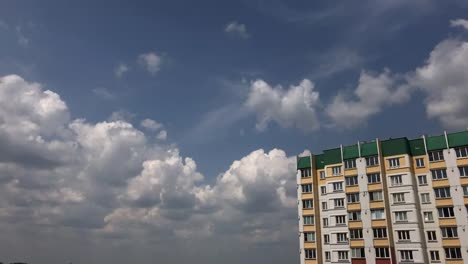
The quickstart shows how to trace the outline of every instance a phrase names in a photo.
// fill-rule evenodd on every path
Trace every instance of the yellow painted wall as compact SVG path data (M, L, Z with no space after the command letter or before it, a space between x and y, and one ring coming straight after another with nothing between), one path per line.
M368 187L368 191L371 191L382 190L382 184L380 183L376 183L372 184L369 184Z
M445 247L456 247L461 245L459 239L442 239L442 245Z
M350 221L349 223L348 221L348 226L350 229L353 228L362 228L362 226L363 226L361 221Z
M351 176L359 174L357 173L357 169L345 169L344 172L345 176Z
M442 226L456 226L457 224L456 219L454 218L439 218L439 225Z
M380 208L384 208L385 206L384 207L384 202L382 201L373 201L375 202L370 202L370 208L373 209Z
M359 239L355 240L350 240L350 247L364 247L365 243L364 245L364 240L362 239Z
M446 165L445 161L437 161L433 162L430 162L430 168L432 169L445 168L446 166Z
M386 220L384 219L381 219L377 220L370 220L372 221L371 224L372 227L386 227Z
M452 199L450 198L445 198L443 199L436 199L436 206L449 206L453 205Z
M359 192L359 186L349 186L351 187L346 187L346 193L350 193Z
M441 187L449 187L450 185L448 179L444 179L442 180L434 180L433 179L432 184L434 188Z
M374 239L373 242L374 242L374 246L376 247L383 246L387 246L389 245L388 240L389 239Z
M349 204L348 203L347 208L348 211L359 210L361 209L361 204L359 203L351 203L353 204Z
M468 166L468 158L458 158L457 161L457 165L460 166Z

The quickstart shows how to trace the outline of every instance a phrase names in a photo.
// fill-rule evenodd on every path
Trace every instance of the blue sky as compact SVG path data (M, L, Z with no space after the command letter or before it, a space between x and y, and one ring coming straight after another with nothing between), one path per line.
M179 168L193 180L193 186L166 185L186 190L197 198L176 202L174 207L194 206L181 212L193 226L203 230L199 214L205 215L214 230L209 238L193 233L194 239L201 239L207 243L222 236L227 225L236 225L255 217L250 208L258 208L262 196L269 197L261 183L274 180L291 182L285 185L271 182L273 188L286 190L286 197L276 197L285 209L276 216L279 222L261 222L266 226L282 231L271 238L276 247L285 247L290 251L282 257L263 258L254 252L245 252L245 259L274 260L280 263L288 257L295 258L294 211L286 198L294 198L294 156L306 149L318 154L324 149L371 139L404 136L414 137L468 128L467 102L468 43L468 4L464 1L325 1L142 1L20 1L0 2L0 77L3 81L0 120L7 120L0 127L0 145L5 150L0 159L0 168L7 176L3 182L3 188L13 188L8 183L36 181L14 174L8 166L18 166L28 172L41 156L64 170L55 176L61 180L58 187L47 180L36 185L48 188L15 189L30 193L30 199L54 212L65 209L47 204L43 197L68 195L75 206L69 217L50 222L51 232L62 238L68 233L59 228L65 221L75 228L83 225L83 215L93 212L97 215L96 226L88 229L90 240L97 241L114 226L111 219L121 224L122 211L153 208L163 211L169 208L168 200L156 201L136 187L150 175L173 175ZM36 215L33 207L8 203L2 207L12 220L19 216L19 211ZM232 181L240 185L245 197L234 200L235 192L224 186ZM230 223L217 218L233 206L238 213ZM24 226L14 225L23 231L25 240L44 231L40 228L24 231ZM44 262L53 263L50 257L26 253L17 247L9 247L13 251L36 257ZM273 164L284 164L290 171L271 172ZM154 161L152 174L141 169L146 161ZM104 249L102 254L92 255L91 260L111 259ZM152 227L141 223L141 229L131 231L135 236ZM157 228L163 238L181 240ZM153 205L149 207L133 206L130 200ZM251 238L251 229L235 229ZM266 246L255 239L251 243L261 249ZM32 146L23 143L32 138L39 140ZM216 217L196 210L219 212ZM122 181L114 179L112 173L122 175ZM164 186L150 191L164 193ZM164 162L174 170L168 169L155 161ZM219 197L221 189L231 197ZM8 199L17 200L12 189ZM169 263L175 256L168 255L164 259ZM218 205L210 199L227 201ZM143 253L142 262L152 258ZM128 193L128 197L119 197L118 192ZM94 161L100 165L90 172ZM47 108L40 99L48 98ZM42 217L33 223L44 223ZM49 89L60 98L48 94ZM275 148L282 153L269 152Z
M6 30L2 33L1 74L18 73L30 80L46 84L48 89L58 92L69 106L74 117L95 121L105 119L117 110L131 113L135 119L151 118L168 125L169 140L179 145L182 151L190 156L195 156L202 171L213 177L234 160L255 149L280 147L292 155L306 148L318 153L321 149L371 138L408 135L417 136L423 133L440 133L444 128L425 118L421 100L414 99L411 103L389 108L390 114L376 115L367 124L350 131L331 129L310 133L274 126L261 133L254 131L253 118L245 118L227 128L218 126L206 128L204 141L193 138L190 134L206 115L228 105L241 105L250 81L261 78L272 85L288 86L308 77L316 84L316 88L325 99L332 96L339 90L355 88L361 70L381 72L386 66L394 72L405 73L422 64L436 44L458 30L448 28L449 20L463 16L465 11L458 2L432 3L417 0L412 4L401 4L383 1L358 5L343 2L310 4L306 1L298 1L291 4L279 1L205 1L195 3L184 1L131 3L127 1L115 1L111 7L107 2L83 1L73 3L60 1L39 2L33 0L4 4L1 13L2 21L13 27L19 27L29 42L26 46L19 45L14 32ZM163 58L161 69L156 75L149 74L136 62L138 54L154 52ZM232 20L247 26L248 38L226 33L224 29ZM401 113L412 113L403 122L418 119L418 128L389 125ZM115 77L114 70L121 62L131 68L120 78ZM95 95L92 89L104 89L114 97L108 100Z

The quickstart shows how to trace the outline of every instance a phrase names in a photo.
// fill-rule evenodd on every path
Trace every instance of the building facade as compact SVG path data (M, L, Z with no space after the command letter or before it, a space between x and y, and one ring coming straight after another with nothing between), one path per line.
M325 150L323 154L297 157L297 184L300 249L301 264L330 263L376 264L419 263L449 263L453 264L468 263L468 131L413 139L401 138L382 140L377 139L370 142L359 142L354 145Z

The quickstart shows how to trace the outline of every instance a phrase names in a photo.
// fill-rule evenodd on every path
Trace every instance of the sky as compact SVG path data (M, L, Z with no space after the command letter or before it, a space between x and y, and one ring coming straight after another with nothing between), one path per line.
M425 0L303 1L261 0L225 1L124 1L2 0L0 4L0 234L0 262L21 261L37 264L82 263L172 263L189 261L193 263L293 263L299 261L296 204L295 163L297 155L373 139L406 136L410 138L468 129L468 2L460 0L436 1Z

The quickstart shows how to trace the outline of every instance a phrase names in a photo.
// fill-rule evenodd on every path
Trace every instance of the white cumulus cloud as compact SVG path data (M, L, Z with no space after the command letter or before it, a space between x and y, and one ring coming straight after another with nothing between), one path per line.
M456 20L451 20L450 23L452 27L461 27L467 30L468 30L468 20L464 19L454 19Z
M365 123L368 119L384 110L384 108L394 104L404 103L410 98L411 90L409 86L401 83L398 76L392 75L389 70L385 70L379 74L373 74L365 71L361 72L358 85L352 93L347 93L344 91L340 91L327 106L325 110L327 115L331 118L333 126L338 126L351 128Z
M239 23L236 21L232 21L226 25L224 31L229 34L230 34L243 38L249 38L250 36L247 31L246 25L241 23Z
M148 72L152 75L154 75L158 72L160 71L162 60L161 56L154 52L147 52L149 53L140 54L138 57L138 62L145 67Z
M468 103L467 105L468 97L468 42L456 39L447 39L438 44L432 51L429 56L424 65L416 69L410 78L410 84L422 90L427 96L425 100L426 112L429 118L437 118L445 127L462 129L468 127Z
M261 79L252 82L248 96L245 104L246 108L257 116L257 122L256 126L258 130L262 131L266 129L270 122L274 122L283 127L294 127L304 131L309 132L318 129L320 125L319 119L317 113L317 109L320 105L319 92L315 91L314 85L309 79L304 79L298 86L290 86L288 90L280 86L273 87Z

